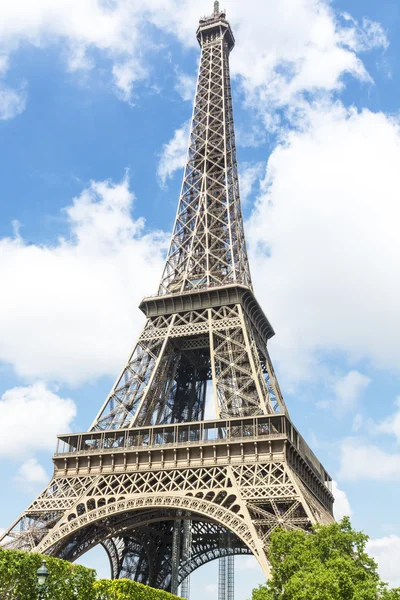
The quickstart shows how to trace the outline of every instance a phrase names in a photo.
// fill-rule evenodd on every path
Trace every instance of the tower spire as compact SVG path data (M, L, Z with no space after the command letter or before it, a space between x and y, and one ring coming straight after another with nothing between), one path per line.
M241 209L229 69L229 55L234 45L234 38L229 24L221 13L219 21L209 17L200 21L196 36L202 49L200 61L187 159L175 223L165 268L160 285L159 294L172 294L224 285L230 283L240 283L248 287L252 287L244 233ZM220 9L217 1L214 6L214 16Z
M214 5L214 16L217 16L219 13L220 12L219 7L219 1L217 0L215 0Z

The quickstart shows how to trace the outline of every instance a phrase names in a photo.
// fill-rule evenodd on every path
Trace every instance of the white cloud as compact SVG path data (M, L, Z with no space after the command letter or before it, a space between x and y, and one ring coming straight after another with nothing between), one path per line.
M238 3L232 6L232 19L236 38L241 42L232 56L232 73L241 77L248 102L265 114L267 125L273 127L276 122L273 112L276 107L297 104L300 97L304 97L304 92L315 94L341 89L343 73L349 73L361 80L370 81L370 77L356 53L380 46L386 47L387 41L381 26L376 22L365 21L361 26L354 21L342 21L337 17L330 4L317 0L306 2L286 2L277 4L265 2L257 3L256 11L249 10L246 4Z
M218 589L218 585L213 583L209 583L211 584L206 584L204 587L204 591L208 593L213 593L217 592Z
M140 326L144 324L144 317L136 307L143 296L154 293L162 270L165 237L158 233L146 234L144 219L133 220L131 213L133 195L129 190L129 183L126 177L121 183L93 182L64 210L69 227L68 237L60 238L54 245L28 245L17 233L14 237L0 239L0 279L7 294L0 295L0 360L12 365L19 376L32 379L37 378L77 384L105 375L117 375L133 345Z
M145 3L140 1L132 3L128 0L117 0L113 2L104 2L100 0L59 0L56 4L48 0L38 0L34 3L23 0L15 0L11 2L2 2L0 6L0 52L4 55L10 55L23 45L29 44L41 49L57 43L66 59L67 70L93 69L96 63L95 57L96 51L111 62L113 81L122 97L129 99L133 83L144 76L146 60L142 57L149 45L146 36L142 31L143 26L151 17L151 12L156 9L156 1L147 15Z
M251 4L232 2L228 7L227 16L231 23L238 43L232 56L232 73L243 77L246 90L250 92L259 91L259 96L267 94L274 102L282 105L298 91L321 89L332 90L340 86L340 77L346 71L362 79L368 77L363 66L353 51L363 51L381 46L386 47L387 39L380 24L367 19L360 25L354 19L344 20L337 16L328 2L321 0L290 1L278 4L255 0ZM195 46L194 29L200 15L210 13L210 5L208 1L197 3L186 0L182 2L164 2L152 16L153 22L176 35L184 44ZM171 11L173 4L181 8Z
M67 69L69 72L73 72L81 70L89 71L95 67L95 62L93 58L88 54L86 47L78 44L69 47L65 54L67 59Z
M183 100L193 102L196 84L196 77L191 75L186 74L179 71L177 73L177 78L175 86L176 91L178 92Z
M190 129L190 121L188 121L176 130L172 139L167 143L163 147L157 171L157 174L161 184L164 187L168 179L171 179L177 170L183 169L185 163L187 151L189 133Z
M61 432L68 432L72 421L76 414L76 406L70 398L62 398L52 391L43 383L38 382L26 387L16 387L6 391L0 399L0 456L13 458L23 456L37 450L54 450L56 437ZM34 468L32 473L39 477L39 468Z
M8 56L0 54L0 120L7 120L13 118L24 111L27 99L26 88L25 84L22 84L19 89L11 88L2 81L10 67L10 64Z
M358 51L367 51L375 47L381 47L385 49L389 46L389 41L380 23L376 22L364 17L362 21L362 26L360 29L357 22L355 22L357 28L358 38L357 42L354 46L354 49Z
M354 417L352 425L352 431L354 432L358 432L361 428L363 424L364 420L363 416L361 413L357 413Z
M348 480L355 481L360 480L393 481L394 478L400 478L400 454L388 452L377 446L356 438L347 438L342 443L340 449L340 463L339 476L341 480Z
M378 564L379 573L383 581L388 582L391 587L396 587L400 586L400 576L399 572L400 556L400 536L392 535L381 538L368 540L366 551L374 557Z
M345 516L352 516L353 512L350 505L346 492L340 489L336 481L332 481L332 492L334 496L335 500L333 510L334 508L334 516L336 520L341 520Z
M361 359L371 360L376 367L400 370L400 321L397 316L400 297L396 266L400 261L400 239L398 234L400 181L400 130L398 122L381 113L349 110L338 104L316 105L308 113L301 130L286 132L283 141L270 155L262 193L246 229L256 292L278 335L272 341L273 355L278 358L288 380L314 378L321 374L322 349L326 353L343 352L352 365Z
M386 37L380 24L366 19L360 26L353 18L339 20L327 0L290 0L279 4L253 0L250 11L248 4L237 2L231 4L228 12L238 43L232 59L232 72L241 78L248 100L254 100L257 106L268 106L272 109L290 103L302 92L331 91L340 87L342 74L349 73L361 79L368 80L368 76L356 52L387 45ZM130 100L133 83L147 75L151 54L158 50L155 38L149 40L148 25L155 26L175 37L186 47L196 47L195 32L199 17L211 11L210 0L195 3L191 0L114 0L110 3L99 0L60 0L56 3L46 0L31 2L24 0L0 3L0 53L8 56L25 43L41 48L59 44L66 50L68 70L94 69L96 62L96 54L110 61L114 84L123 98Z
M336 376L330 377L331 381L328 385L332 392L332 397L328 400L321 400L316 403L316 407L330 410L335 416L340 418L356 409L359 403L360 398L371 382L371 379L356 370L351 370L345 375L340 377ZM362 421L362 415L358 414L353 424L353 431L357 431L361 427Z
M25 110L27 96L24 85L19 90L11 88L5 85L0 83L0 120L6 120L11 119L20 114Z
M236 140L237 146L246 147L259 147L265 142L266 138L266 131L264 127L258 123L259 124L252 124L248 121L245 126L240 126L240 123L236 128Z
M113 67L113 74L117 90L123 100L127 101L131 100L134 83L147 77L148 73L146 69L140 64L141 63L133 58L122 63L116 64Z
M118 87L122 81L121 92L125 92L126 78L120 76L117 69L139 55L146 39L138 33L143 20L141 3L131 3L126 0L118 0L114 3L106 3L96 0L76 0L72 2L65 0L58 0L57 5L47 0L39 0L35 2L26 2L26 0L16 0L12 2L3 2L0 6L0 35L2 52L10 54L24 44L28 43L40 48L61 42L63 48L67 48L67 69L72 70L93 67L94 63L89 55L94 50L100 51L116 67L115 82Z
M359 398L369 385L372 380L358 371L352 370L342 377L338 378L333 384L334 399L333 402L334 404L332 408L337 414L342 415L355 409L357 405Z
M253 191L254 186L260 179L265 168L265 164L262 162L248 163L244 162L239 167L240 195L242 204L245 205L248 201Z
M14 479L28 489L32 486L48 482L49 478L46 472L36 458L30 458L23 463L19 468Z
M391 435L395 436L398 442L400 442L400 396L396 398L396 403L398 410L394 413L375 426L372 427L374 433L382 433Z

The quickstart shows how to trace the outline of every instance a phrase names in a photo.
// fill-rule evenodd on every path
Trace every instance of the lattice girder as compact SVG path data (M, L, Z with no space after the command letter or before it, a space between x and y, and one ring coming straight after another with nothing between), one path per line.
M195 520L203 519L234 533L248 551L255 555L266 572L268 568L266 551L270 534L277 527L308 529L311 523L316 522L316 515L308 506L318 507L326 523L332 518L330 513L309 490L302 489L296 476L284 459L277 460L273 460L238 464L222 464L217 466L203 467L188 466L184 468L157 470L150 468L141 473L131 468L123 473L105 473L91 477L72 476L72 472L65 477L60 473L28 510L11 535L20 529L20 539L25 539L24 544L34 550L74 559L98 542L106 544L106 540L130 529L134 532L152 522L166 522L166 511L183 511ZM132 573L141 565L142 576L147 578L150 566L141 557L130 562ZM51 507L52 515L57 516L56 521L46 528L43 520ZM70 509L65 511L65 496L70 498ZM43 532L40 536L33 535L36 530ZM24 529L24 522L31 524ZM49 490L57 490L49 496ZM79 490L79 494L68 491ZM161 515L157 521L157 510ZM69 548L66 556L64 548Z
M286 408L272 371L265 344L257 333L251 318L241 304L230 304L199 310L194 310L150 317L147 321L138 343L127 364L91 428L98 430L167 422L173 413L168 405L174 404L177 391L175 383L184 364L185 350L190 342L194 348L197 340L201 340L201 347L208 350L208 364L204 378L212 379L217 413L221 417L279 413L285 412ZM199 404L195 413L189 411L187 420L202 420L206 401L198 398ZM180 420L184 420L181 412Z
M236 282L252 287L245 243L239 196L239 192L228 59L230 47L226 40L226 29L222 28L213 40L201 35L202 56L200 61L187 160L173 233L159 292L161 294L182 292L189 289L202 288Z

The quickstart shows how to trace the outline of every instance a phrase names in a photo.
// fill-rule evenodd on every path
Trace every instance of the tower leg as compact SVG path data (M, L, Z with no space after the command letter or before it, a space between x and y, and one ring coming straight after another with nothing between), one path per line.
M178 590L178 582L179 572L180 558L181 536L181 520L179 519L174 521L173 533L172 544L172 564L171 587L171 593L177 596Z
M218 593L218 600L234 600L234 558L231 534L228 532L220 535L220 548L224 553L219 560L219 570Z
M182 562L190 561L191 554L192 538L191 534L192 524L191 520L186 519L183 523L183 529L182 552ZM190 575L188 575L181 584L180 589L180 596L189 600L190 596Z

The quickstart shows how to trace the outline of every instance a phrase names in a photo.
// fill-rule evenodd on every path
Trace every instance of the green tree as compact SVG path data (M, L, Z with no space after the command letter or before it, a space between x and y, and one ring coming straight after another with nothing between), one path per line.
M180 600L175 596L162 590L158 590L127 579L114 580L96 580L96 572L80 565L74 565L66 561L54 557L14 550L4 550L0 548L0 600L37 600L38 595L36 571L41 566L42 560L46 560L49 575L45 595L45 600Z
M380 581L375 561L365 552L368 536L352 529L349 519L345 517L341 522L326 526L316 525L312 535L302 531L290 531L278 530L273 533L269 549L269 558L272 569L271 580L253 591L251 600L400 600L400 589L388 590L386 585Z
M162 590L155 589L133 581L125 579L111 580L102 579L95 582L94 587L96 600L180 600L176 596Z
M382 600L400 600L400 588L396 588L390 590L384 589L381 596Z
M53 600L95 600L95 592L93 588L96 574L94 570L88 569L80 565L74 565L66 561L43 555L14 550L0 550L0 600L37 600L38 594L36 572L41 565L42 560L46 560L49 573L46 598Z

